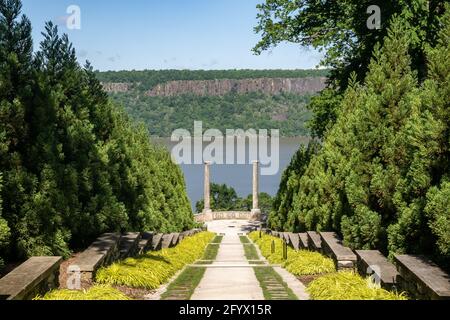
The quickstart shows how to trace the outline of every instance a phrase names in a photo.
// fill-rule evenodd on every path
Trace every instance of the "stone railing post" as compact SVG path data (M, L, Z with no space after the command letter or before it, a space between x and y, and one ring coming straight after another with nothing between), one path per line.
M260 220L261 216L261 212L259 208L259 161L255 160L253 163L253 203L251 213L251 220Z
M207 161L205 161L204 178L204 207L203 212L205 216L205 220L208 221L212 220L212 211L210 205L210 166L211 162Z

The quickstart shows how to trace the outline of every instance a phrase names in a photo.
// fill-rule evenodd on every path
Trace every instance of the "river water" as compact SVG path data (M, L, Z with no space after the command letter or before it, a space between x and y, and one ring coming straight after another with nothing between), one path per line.
M210 170L211 182L222 184L226 184L234 188L240 197L245 197L252 193L252 163L247 159L246 164L215 164L211 165ZM279 170L273 175L260 175L260 192L265 192L273 196L277 193L282 173L289 164L292 157L302 144L308 144L308 138L280 138L279 143ZM200 164L182 164L181 167L184 173L188 195L191 201L192 207L195 208L195 203L203 198L204 165ZM172 152L173 147L178 143L172 142L168 139L153 139L153 141L162 145ZM209 143L204 143L205 148Z

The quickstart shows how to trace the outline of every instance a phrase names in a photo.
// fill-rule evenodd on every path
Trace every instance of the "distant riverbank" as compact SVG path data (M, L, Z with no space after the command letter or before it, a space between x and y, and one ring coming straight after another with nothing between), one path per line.
M225 184L233 187L237 192L239 196L243 197L249 195L252 189L252 168L250 163L245 165L213 165L211 168L211 181L216 183ZM279 169L277 174L269 176L260 176L260 192L265 192L273 196L277 193L282 173L289 163L295 152L299 149L300 145L307 144L311 138L308 137L298 137L294 138L280 138L279 159ZM203 165L181 165L185 178L187 189L193 208L195 208L195 203L203 198ZM169 138L153 138L154 142L164 146L170 151L177 142L171 142ZM203 145L206 146L208 142Z

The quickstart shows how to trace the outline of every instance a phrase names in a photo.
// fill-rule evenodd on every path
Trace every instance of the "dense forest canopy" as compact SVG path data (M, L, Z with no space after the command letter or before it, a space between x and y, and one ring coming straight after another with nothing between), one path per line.
M309 134L309 130L306 126L306 122L311 118L311 114L306 107L310 100L310 95L299 95L286 93L279 95L266 95L262 93L252 93L239 95L235 94L229 94L222 96L207 96L203 97L192 95L184 95L172 97L150 97L133 92L111 94L112 99L123 106L127 112L133 119L143 122L152 136L165 137L170 137L174 130L181 128L193 131L194 121L203 121L204 130L215 128L223 132L227 129L279 129L281 136L305 136Z
M61 255L67 257L73 249L85 246L101 233L126 230L174 232L194 227L193 216L185 188L184 178L180 168L172 163L169 152L152 144L145 128L133 123L123 110L112 104L102 87L89 63L83 67L78 64L75 51L66 35L60 35L56 26L47 22L39 50L33 55L30 21L21 14L21 0L0 0L0 262L21 260L34 255Z
M328 77L328 70L265 70L240 70L164 70L124 71L106 71L104 72L96 71L96 76L101 82L124 83L128 83L137 84L135 88L146 90L152 89L156 85L165 83L170 81L187 80L205 80L228 79L245 79L268 78L294 78L317 77Z
M440 6L440 1L431 1L428 10L440 10L440 15L432 18L424 28L426 32L417 37L418 27L409 21L430 16L413 17L408 14L408 7L400 0L399 5L405 6L403 14L394 16L391 20L385 22L389 27L382 32L387 35L375 46L370 39L361 42L373 50L363 79L356 73L352 73L348 80L349 86L341 93L329 89L317 98L325 104L332 102L335 107L335 120L327 124L327 129L322 131L324 144L319 148L311 147L299 151L284 175L269 221L271 227L282 230L302 231L307 230L336 230L344 239L345 244L357 249L378 249L391 255L397 253L426 254L450 271L450 103L450 5ZM417 62L417 48L423 51L422 63ZM316 116L326 114L326 109L316 110ZM337 67L333 71L344 77L345 73ZM267 6L282 2L267 0ZM306 21L300 20L300 26L307 28ZM412 1L416 4L422 1Z

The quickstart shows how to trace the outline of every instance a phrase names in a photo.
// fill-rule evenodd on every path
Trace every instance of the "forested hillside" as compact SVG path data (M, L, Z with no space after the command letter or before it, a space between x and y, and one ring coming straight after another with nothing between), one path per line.
M67 257L72 249L85 246L101 233L111 231L138 230L159 230L165 232L179 231L193 227L193 217L189 201L186 194L184 179L180 168L173 164L168 153L150 142L146 129L133 123L122 109L112 104L88 62L83 68L77 63L75 51L66 35L60 36L55 25L48 23L43 34L44 38L37 53L33 54L30 21L21 14L21 2L17 0L0 0L0 258L0 262L20 260L33 255L62 255Z
M336 121L328 117L328 124L317 132L324 134L322 147L311 146L298 152L288 169L284 174L269 223L272 228L283 230L336 230L344 239L345 244L358 249L379 249L388 254L401 253L426 254L446 268L450 270L450 122L450 5L431 7L439 22L430 24L422 31L411 24L414 19L407 5L400 6L401 15L394 16L389 22L387 34L374 49L364 80L360 81L354 72L350 78L348 88L341 94L328 89L317 98L322 102L316 105L315 121L327 111L331 103L336 105ZM358 59L353 53L348 53L347 60ZM415 59L422 54L422 60Z
M280 129L280 134L284 136L299 136L306 135L310 132L306 127L306 122L311 116L306 106L310 99L310 95L302 95L286 94L271 96L260 93L253 93L242 95L228 94L224 96L214 96L200 97L193 95L183 95L175 97L150 97L138 94L118 93L111 96L115 101L123 106L131 117L145 123L151 135L162 137L170 137L174 130L181 128L193 131L194 121L203 121L203 129L216 128L223 132L227 129Z
M132 118L145 123L151 136L169 137L176 128L192 129L194 121L203 121L204 129L216 128L223 132L227 129L280 129L281 136L301 136L308 135L309 131L305 124L311 115L306 106L314 94L324 88L327 70L233 70L205 71L163 70L161 71L136 71L102 72L97 75L114 100L125 107Z

